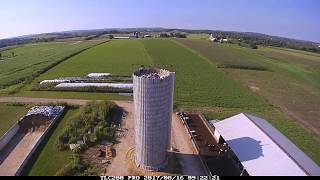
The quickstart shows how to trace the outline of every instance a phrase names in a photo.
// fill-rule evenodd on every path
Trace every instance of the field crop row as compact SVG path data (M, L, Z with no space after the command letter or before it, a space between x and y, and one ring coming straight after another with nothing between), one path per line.
M0 87L16 84L29 79L36 77L47 70L51 68L60 62L73 55L87 48L89 48L102 42L103 41L85 41L76 43L72 42L56 42L50 43L30 44L19 46L19 47L7 50L1 52L3 58L0 62Z
M200 106L211 106L235 108L242 108L246 109L255 108L271 108L266 105L263 99L247 90L247 89L235 81L228 77L220 70L212 64L199 56L173 41L167 40L145 40L142 41L148 52L152 58L155 65L167 67L176 73L175 99L178 105L199 107Z
M43 92L32 91L32 87L44 80L55 79L61 77L83 77L90 73L108 72L114 75L120 75L131 76L134 69L140 67L140 65L149 65L151 62L147 56L144 48L141 42L134 40L126 41L118 40L120 41L115 40L95 47L69 59L51 69L34 80L31 84L24 87L17 95L21 96L40 97L74 98L107 100L108 99L130 99L127 97L122 97L112 93L108 93L64 92Z
M307 54L297 55L293 52L279 49L275 52L269 48L262 48L257 50L253 50L246 48L238 47L234 45L223 45L211 43L205 41L193 40L180 40L179 42L187 47L192 49L209 60L216 65L226 62L238 64L241 59L241 63L250 65L253 63L245 60L247 58L254 63L258 63L268 67L272 71L262 71L239 69L223 69L226 74L249 88L255 93L262 96L271 104L280 108L280 109L288 115L276 111L266 112L254 112L254 113L267 119L277 128L287 136L302 149L306 152L318 163L320 162L320 151L319 132L320 128L319 123L320 112L319 108L320 100L320 92L317 88L317 83L320 77L317 73L315 66L317 62L317 56L312 56ZM221 114L233 114L234 111L225 111ZM210 117L217 115L211 112L206 114Z

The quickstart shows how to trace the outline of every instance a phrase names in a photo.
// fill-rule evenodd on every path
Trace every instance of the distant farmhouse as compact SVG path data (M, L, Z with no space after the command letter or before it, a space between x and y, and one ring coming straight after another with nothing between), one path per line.
M228 41L228 39L224 37L219 36L215 36L211 33L210 35L209 33L209 40L208 38L209 41L214 42L227 43Z

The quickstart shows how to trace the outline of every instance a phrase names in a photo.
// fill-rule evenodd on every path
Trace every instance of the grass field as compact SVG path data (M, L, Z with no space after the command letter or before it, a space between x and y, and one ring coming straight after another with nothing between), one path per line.
M25 80L31 79L45 71L56 64L62 61L66 58L80 51L93 46L104 41L81 41L77 42L57 42L47 43L31 44L23 45L7 50L1 52L3 58L0 61L0 87L16 84Z
M51 176L55 175L56 172L67 164L72 160L72 152L70 151L60 151L56 148L55 144L60 134L62 134L66 126L70 121L72 117L76 115L78 111L78 109L71 109L73 110L68 110L68 111L64 117L60 121L54 132L50 137L48 141L43 148L39 153L37 158L36 158L34 163L27 175L34 176Z
M233 69L225 68L225 72L229 74L234 78L240 81L249 87L253 91L261 95L273 104L296 114L308 124L309 123L310 128L316 129L320 129L319 123L320 111L318 104L320 104L320 57L316 54L306 53L308 54L300 54L295 51L293 52L277 48L261 48L257 50L253 50L246 48L242 48L231 45L224 45L216 44L204 41L197 41L181 40L182 43L200 52L215 64L228 63L241 64L241 66L263 66L269 69L271 71L257 71L238 69Z
M220 70L214 66L214 65L173 41L169 40L144 40L143 43L146 49L156 66L164 66L176 72L176 80L175 95L176 103L183 106L198 107L213 106L231 108L241 108L246 109L257 108L262 109L269 108L262 98L250 92L240 84L229 78Z
M2 137L12 126L15 123L22 117L24 116L27 111L27 110L26 106L15 106L11 104L4 103L0 103L0 137Z
M302 149L310 155L319 165L320 159L319 123L320 111L319 107L320 101L320 93L312 82L317 82L318 78L317 73L317 68L314 64L311 66L305 62L308 58L301 59L298 55L294 56L295 60L292 58L283 58L289 56L293 56L296 52L287 51L282 49L276 49L277 53L273 53L274 49L264 48L253 50L232 45L213 44L205 41L197 40L180 40L178 41L210 61L217 66L220 63L233 63L250 66L258 64L267 67L271 71L262 71L227 68L223 68L226 74L245 85L253 92L265 98L271 104L278 107L287 114L294 118L295 120L279 112L253 112L256 114L266 118L277 128L296 143ZM222 116L233 114L239 110L232 110L227 111L223 111ZM313 63L317 63L317 55L309 57ZM215 115L219 116L220 113L208 113L207 116ZM307 77L312 76L308 82L303 79ZM310 56L309 53L300 56ZM271 58L266 55L267 54L274 56ZM302 125L305 129L301 128Z
M201 34L188 34L187 37L189 39L201 39L205 40L209 38L209 35L204 33L199 33Z

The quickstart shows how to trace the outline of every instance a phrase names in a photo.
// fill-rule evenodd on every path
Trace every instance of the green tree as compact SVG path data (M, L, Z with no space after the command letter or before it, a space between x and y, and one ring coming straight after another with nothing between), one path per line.
M114 37L114 35L110 34L109 37L109 39L113 39Z

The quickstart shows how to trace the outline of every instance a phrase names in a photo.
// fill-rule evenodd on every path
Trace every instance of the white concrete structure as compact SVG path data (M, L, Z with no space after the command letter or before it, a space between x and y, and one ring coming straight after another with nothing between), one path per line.
M292 142L266 121L260 118L244 113L231 117L213 124L215 128L215 136L218 136L217 139L223 138L235 154L249 175L254 176L293 176L320 175L320 167L315 163L303 152L296 146Z
M140 69L133 74L133 80L134 86L133 90L134 94L134 108L135 130L136 152L136 165L147 170L159 170L167 165L167 152L170 147L171 127L172 120L173 102L174 85L175 73L166 70L154 68L149 69Z

